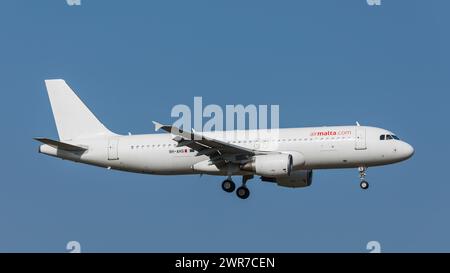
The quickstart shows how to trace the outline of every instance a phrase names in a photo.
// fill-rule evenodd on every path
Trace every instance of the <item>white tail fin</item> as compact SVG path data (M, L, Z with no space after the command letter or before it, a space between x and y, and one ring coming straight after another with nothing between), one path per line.
M45 80L46 85L53 113L60 140L71 140L79 138L85 138L106 135L113 135L94 115L79 98L66 83L63 79L55 79L53 80Z

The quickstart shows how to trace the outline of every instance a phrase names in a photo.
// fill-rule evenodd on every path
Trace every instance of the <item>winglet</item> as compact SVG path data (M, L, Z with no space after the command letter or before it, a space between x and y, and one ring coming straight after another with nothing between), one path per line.
M356 125L359 126L360 126L360 124L357 120L356 122Z
M164 125L161 124L155 121L152 121L152 122L155 126L155 131L157 131L163 127Z

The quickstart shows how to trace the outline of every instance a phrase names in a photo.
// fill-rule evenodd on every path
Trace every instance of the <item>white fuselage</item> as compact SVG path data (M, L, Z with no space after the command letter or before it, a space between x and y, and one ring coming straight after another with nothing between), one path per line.
M394 135L385 129L365 126L335 126L333 127L319 127L279 129L276 134L260 134L255 131L203 132L205 136L249 149L262 151L297 152L304 156L305 162L302 168L306 170L321 169L367 167L389 164L405 160L413 155L414 149L406 142L396 139L388 139L380 140L381 135ZM212 169L198 171L194 166L199 163L208 161L209 157L205 155L197 155L196 151L186 147L178 147L171 134L148 134L146 135L119 135L94 137L65 142L75 145L88 148L84 153L61 150L45 144L40 146L39 151L42 153L73 161L120 170L141 173L171 175L205 173L215 175L230 175L230 170ZM231 174L236 175L246 174L246 172L235 168Z

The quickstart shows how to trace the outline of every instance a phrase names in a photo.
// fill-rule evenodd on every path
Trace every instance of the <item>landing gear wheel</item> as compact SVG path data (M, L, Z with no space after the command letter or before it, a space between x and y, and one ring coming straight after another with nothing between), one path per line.
M243 186L242 186L240 187L236 190L236 192L237 196L242 199L247 199L249 197L250 193L249 189L247 187Z
M223 181L222 185L222 189L226 192L229 192L230 193L234 191L236 186L235 187L235 183L231 180L227 179L228 180Z
M361 180L360 187L364 190L368 189L369 185L369 183L367 181L363 180L362 182Z
M361 182L360 181L360 185L361 189L365 190L368 189L369 185L369 184L365 179L366 175L367 167L363 166L360 166L358 169Z

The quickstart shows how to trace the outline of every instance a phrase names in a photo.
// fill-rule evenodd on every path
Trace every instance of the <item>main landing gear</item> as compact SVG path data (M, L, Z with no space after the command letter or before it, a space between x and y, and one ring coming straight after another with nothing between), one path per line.
M222 185L222 189L226 192L230 193L234 191L236 186L235 185L235 184L231 179L230 177L228 178L224 181L223 181Z
M246 185L247 181L253 178L253 175L244 175L242 179L242 185L236 189L236 194L239 198L243 199L247 199L249 197L250 193L250 192ZM222 184L222 188L225 192L229 192L230 193L234 191L236 187L234 182L231 179L231 177L228 177Z
M369 188L369 184L365 179L367 168L367 167L362 166L358 168L359 172L360 180L361 180L360 185L361 189L365 190Z

